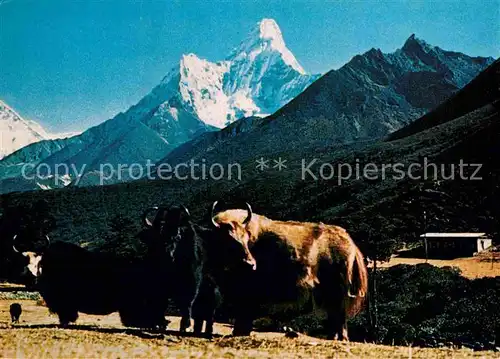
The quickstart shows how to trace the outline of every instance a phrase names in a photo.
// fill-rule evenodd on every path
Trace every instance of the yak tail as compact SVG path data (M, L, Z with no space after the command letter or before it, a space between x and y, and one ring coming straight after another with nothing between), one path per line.
M349 292L353 295L349 295L348 302L347 312L349 317L352 317L358 314L362 309L364 305L366 298L368 294L368 274L363 255L359 249L360 248L355 247L355 259L353 263L350 284L350 288Z

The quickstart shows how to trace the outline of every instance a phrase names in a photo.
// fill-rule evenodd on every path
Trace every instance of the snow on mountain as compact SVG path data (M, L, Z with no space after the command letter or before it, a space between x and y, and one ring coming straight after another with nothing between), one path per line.
M279 28L275 21L270 19L262 19L255 27L244 41L232 51L225 61L214 63L198 57L194 54L184 55L175 69L163 80L161 85L169 87L172 82L178 83L177 93L172 95L157 111L163 111L166 121L177 120L180 112L187 112L197 118L206 125L218 128L222 128L242 117L261 116L274 112L299 94L319 76L307 74L286 46ZM168 113L164 112L165 108L169 109ZM154 114L157 118L159 113Z
M280 29L274 19L262 19L257 25L245 41L240 44L233 52L230 57L234 60L245 58L252 62L263 53L270 54L274 52L280 55L285 64L289 66L299 73L305 75L305 71L288 48L286 46Z
M49 136L45 130L36 122L23 119L20 115L5 103L0 100L0 130L1 134L0 153L0 159L21 148L32 143L40 141L49 138Z
M148 160L156 162L174 148L205 132L220 129L241 118L253 116L261 117L273 113L306 89L320 75L307 75L286 45L279 28L274 20L265 19L256 24L246 39L235 48L226 59L219 62L211 62L192 54L183 55L176 65L151 92L126 111L103 123L67 140L47 141L29 146L0 162L0 178L13 177L19 172L19 163L47 164L51 167L61 163L72 164L80 168L84 165L92 172L92 179L81 183L94 183L97 169L101 163L119 164L144 163Z
M45 140L49 140L64 139L79 134L75 132L63 133L48 133L41 125L34 121L22 118L18 113L4 102L0 100L0 130L1 134L0 153L0 159L1 159L22 148L30 144Z
M240 45L233 50L227 59L230 66L224 84L224 91L229 94L239 102L254 106L253 110L244 113L244 117L256 115L273 113L299 94L320 75L308 75L285 44L281 31L275 21L271 19L263 19Z

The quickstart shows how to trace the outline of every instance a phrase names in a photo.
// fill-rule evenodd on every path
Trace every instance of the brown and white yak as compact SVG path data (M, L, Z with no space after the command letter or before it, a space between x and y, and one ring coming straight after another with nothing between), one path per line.
M217 202L212 206L212 222L215 234L211 239L213 243L208 247L210 262L214 263L214 276L224 296L235 308L235 318L234 335L249 335L252 329L252 322L258 316L266 316L276 319L304 313L312 313L325 319L327 332L330 339L348 340L347 318L356 315L362 308L367 294L368 282L367 271L362 254L345 229L337 226L317 223L272 220L264 216L253 213L249 203L246 210L232 209L214 214Z

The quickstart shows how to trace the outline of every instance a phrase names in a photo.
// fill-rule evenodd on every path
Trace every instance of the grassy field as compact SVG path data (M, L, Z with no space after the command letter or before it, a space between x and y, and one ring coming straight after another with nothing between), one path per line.
M256 333L250 337L234 338L229 336L231 329L228 325L217 324L215 328L217 335L213 340L195 338L188 335L181 336L173 330L178 329L178 317L169 317L171 330L166 333L155 333L123 328L120 323L118 315L100 316L82 315L76 325L68 329L57 328L57 318L49 314L47 308L40 306L34 300L17 300L23 307L23 313L20 324L10 325L9 307L13 300L0 300L0 357L5 358L146 358L198 358L202 357L219 358L245 357L250 358L290 358L294 357L313 358L325 357L334 358L340 357L361 358L461 358L465 357L488 358L498 357L498 353L490 352L474 352L468 349L430 349L426 348L386 346L360 343L345 343L318 339L302 335L295 339L285 338L282 333Z

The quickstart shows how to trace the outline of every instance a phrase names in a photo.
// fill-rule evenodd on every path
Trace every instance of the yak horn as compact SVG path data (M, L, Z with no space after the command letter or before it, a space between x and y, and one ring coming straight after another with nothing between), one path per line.
M15 246L15 245L12 246L13 250L17 253L21 253L20 252ZM14 235L13 240L14 242L15 240L17 236L17 235L18 234Z
M212 206L211 211L211 221L215 228L220 228L220 224L217 223L214 219L214 212L216 207L218 203L218 201L215 201Z
M243 221L243 224L246 224L250 222L252 218L253 213L250 204L246 202L245 204L246 204L248 214L247 218Z
M50 239L48 235L44 236L46 237L47 243L49 246L51 241L50 240Z
M181 204L180 206L184 211L187 215L189 217L191 216L189 211L185 206Z
M147 217L150 212L154 211L158 211L159 208L156 206L146 209L143 213L142 218L143 225L147 227L151 227L154 225L149 220Z

